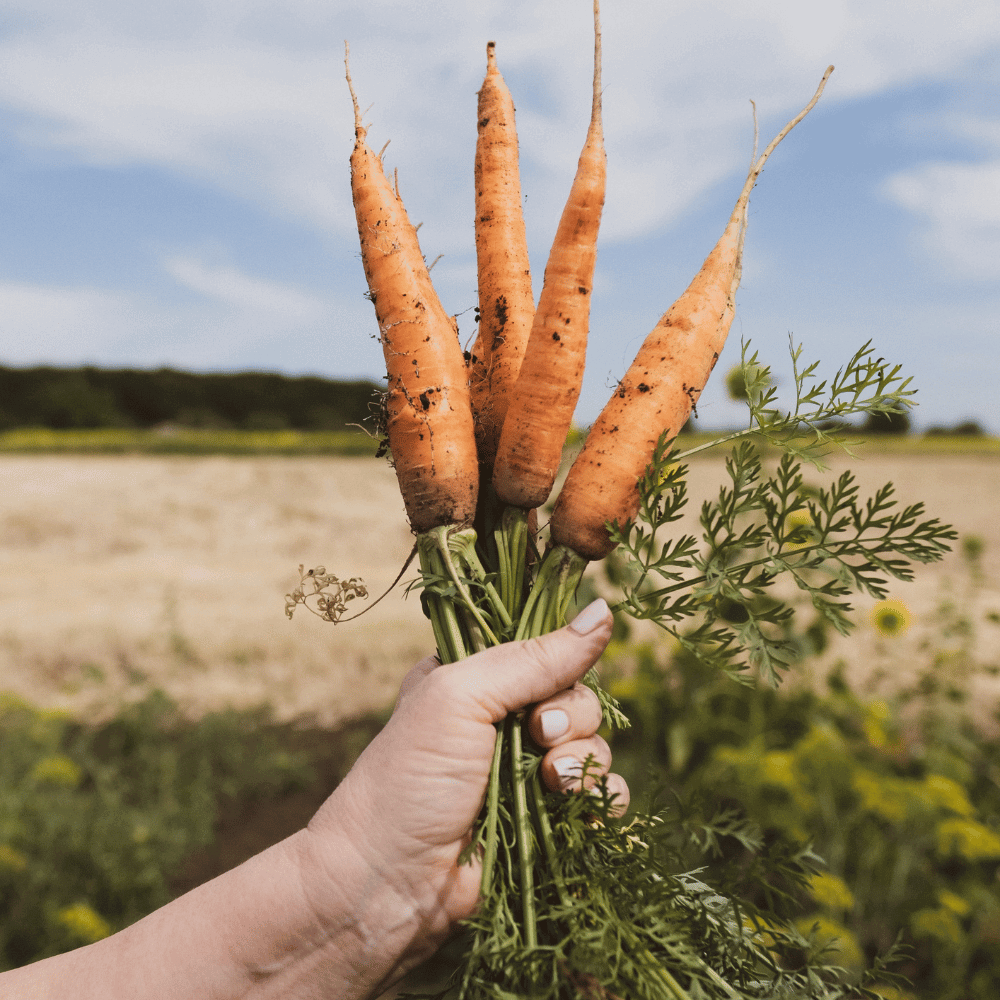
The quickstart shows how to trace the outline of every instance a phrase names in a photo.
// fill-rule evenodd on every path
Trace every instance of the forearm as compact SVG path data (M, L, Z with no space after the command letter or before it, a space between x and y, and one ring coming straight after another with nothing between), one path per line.
M0 976L0 999L30 997L34 1000L164 1000L197 997L207 1000L286 998L297 1000L335 996L346 999L367 997L394 972L396 959L418 921L398 905L385 885L378 885L346 843L341 851L321 853L338 859L336 872L320 860L307 831L301 831L235 869L185 895L108 939Z

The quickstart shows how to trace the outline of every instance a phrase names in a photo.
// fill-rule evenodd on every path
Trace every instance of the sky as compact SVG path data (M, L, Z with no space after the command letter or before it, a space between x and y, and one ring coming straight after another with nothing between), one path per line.
M167 0L145 5L128 0L2 0L0 27L0 363L275 371L378 379L384 372L373 308L367 300L348 180L354 121L343 66L344 40L374 150L391 140L385 157L420 235L442 302L458 318L463 341L474 337L476 294L472 185L477 93L485 70L485 45L491 39L517 109L525 213L536 293L588 125L592 55L592 14L586 0L441 0L433 5L402 0ZM808 101L828 64L837 66L821 102L770 159L753 194L736 318L718 372L736 364L744 340L773 366L787 401L789 336L830 375L866 341L914 378L917 429L974 419L1000 433L1000 101L1000 25L995 0L910 0L740 3L735 0L605 0L603 12L603 101L609 182L595 277L587 373L575 419L592 422L652 326L691 280L725 226L750 162L756 105L763 144ZM699 403L699 427L736 427L746 418L715 377Z

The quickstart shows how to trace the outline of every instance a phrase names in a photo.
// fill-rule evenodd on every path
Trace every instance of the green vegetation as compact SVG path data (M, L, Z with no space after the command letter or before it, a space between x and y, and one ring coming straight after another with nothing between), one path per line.
M206 716L196 725L185 725L175 705L156 692L120 711L110 722L84 728L58 712L36 710L12 695L0 695L0 972L95 940L133 922L171 899L169 880L191 852L212 842L219 805L223 797L246 799L274 797L305 785L312 775L305 755L281 746L265 712L224 712Z
M1000 674L1000 664L977 665L972 654L976 632L1000 626L997 610L976 622L970 610L980 577L981 542L967 538L962 545L970 577L963 597L946 596L932 620L924 623L926 659L912 681L886 699L864 699L848 687L841 670L833 670L824 689L787 692L737 681L708 667L683 646L617 646L618 678L610 688L634 722L631 730L613 736L616 765L636 788L666 786L678 802L711 803L757 825L769 849L794 855L809 850L823 859L823 867L800 886L783 886L800 908L796 924L832 941L841 964L858 969L901 936L910 951L899 967L924 1000L986 1000L1000 993L1000 889L995 876L1000 854L1000 737L977 730L970 718L973 679ZM745 844L723 838L704 878L717 884L759 864ZM876 604L872 623L887 645L914 624L900 601ZM800 664L825 645L829 624L819 615L804 630L786 634Z
M292 430L342 431L349 425L370 421L377 410L379 387L371 381L337 381L311 376L292 377L274 373L253 372L200 374L165 368L155 370L39 367L18 369L0 366L0 431L24 427L41 427L59 430L95 428L150 428L165 424L202 429L264 431Z
M313 455L374 456L378 443L360 430L326 431L205 430L181 428L165 430L117 429L55 430L45 428L26 428L0 433L0 453L58 454L134 454L193 455L225 454L234 455Z

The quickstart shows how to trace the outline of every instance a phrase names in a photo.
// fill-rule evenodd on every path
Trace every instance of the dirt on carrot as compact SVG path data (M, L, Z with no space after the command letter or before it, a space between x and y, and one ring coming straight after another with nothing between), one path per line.
M414 228L399 197L386 177L381 159L370 150L348 67L347 78L354 106L356 142L351 157L351 180L364 268L379 327L388 372L388 388L384 402L385 429L411 528L417 533L440 525L472 523L478 492L478 467L466 368L454 320L445 312L431 283Z
M478 274L479 328L469 361L471 398L480 464L484 477L490 477L511 391L519 373L535 313L519 176L518 147L513 99L496 65L495 42L487 45L487 72L478 97L478 135L475 159L475 228Z
M559 495L550 525L552 539L589 559L601 559L614 548L604 524L610 521L626 522L635 516L639 504L638 481L650 462L660 435L676 436L691 413L721 353L734 316L736 291L741 277L742 255L750 194L767 159L784 137L816 104L834 67L830 66L808 106L784 128L754 162L724 232L688 288L660 319L591 429Z
M545 271L543 287L519 375L513 391L496 458L492 483L498 496L508 504L527 509L538 507L548 499L559 467L562 451L582 385L598 234L605 196L606 167L601 110L601 43L598 3L594 0L595 51L591 121L570 194L559 223Z

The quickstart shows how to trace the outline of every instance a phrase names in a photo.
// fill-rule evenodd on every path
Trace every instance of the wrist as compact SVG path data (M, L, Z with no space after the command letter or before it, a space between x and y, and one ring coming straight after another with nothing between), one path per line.
M442 916L437 896L425 879L407 879L406 858L397 858L371 829L375 814L354 799L358 790L348 778L338 789L300 836L296 846L303 899L319 936L325 941L331 964L340 967L341 997L366 997L389 985L436 950L451 929L450 921ZM357 816L370 817L364 829L352 821Z

